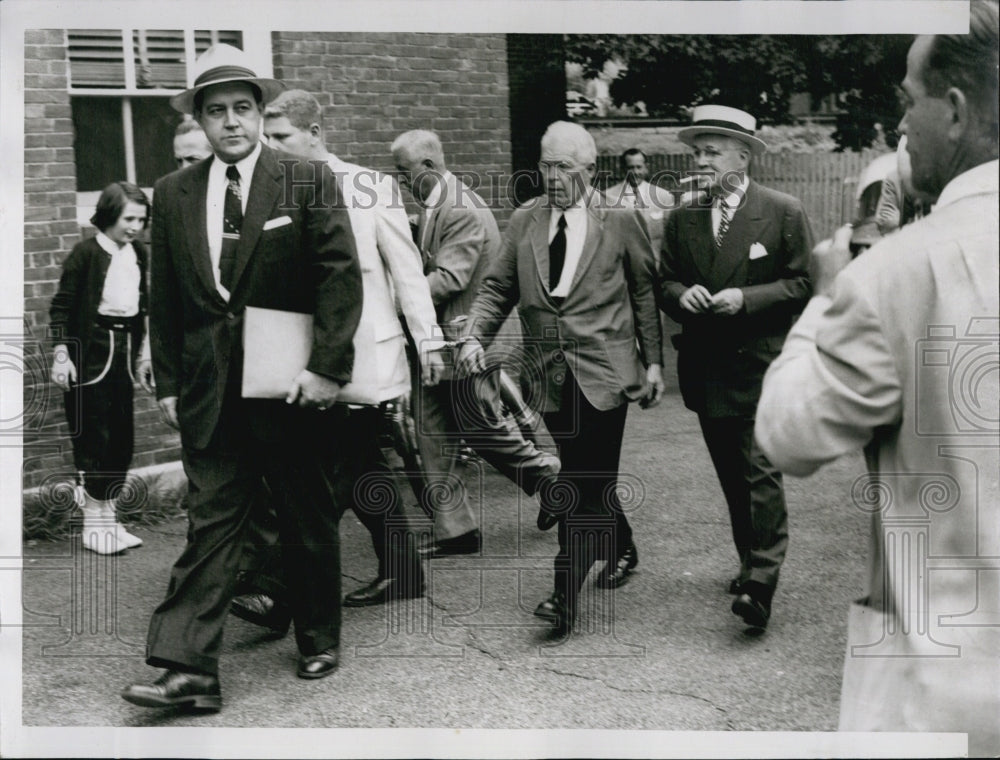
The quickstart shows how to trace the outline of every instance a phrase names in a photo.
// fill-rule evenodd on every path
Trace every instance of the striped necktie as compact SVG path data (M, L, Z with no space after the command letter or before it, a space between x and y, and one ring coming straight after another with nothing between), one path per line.
M219 266L221 285L228 290L232 289L236 255L243 218L241 195L240 175L235 165L230 165L226 171L227 183L224 201L222 243Z
M721 249L722 243L731 223L732 214L732 210L729 205L720 199L718 206L720 214L719 226L715 236L715 243L717 248Z

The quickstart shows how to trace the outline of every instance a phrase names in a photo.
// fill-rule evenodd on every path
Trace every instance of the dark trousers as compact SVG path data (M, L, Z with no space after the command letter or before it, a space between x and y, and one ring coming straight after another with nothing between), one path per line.
M238 399L238 389L228 395L210 444L205 450L183 449L183 465L189 481L188 504L189 528L187 545L172 569L166 597L152 614L147 641L147 663L154 666L217 672L224 624L236 583L237 573L262 476L269 482L283 551L282 566L289 588L287 600L293 616L297 646L303 655L313 655L339 643L341 620L341 582L338 513L332 500L328 477L342 477L342 473L325 471L322 459L338 441L344 445L336 414L295 407L282 410L287 423L281 440L264 439L248 420L252 418L254 405L275 402L248 402Z
M112 330L94 325L91 329L88 354L77 368L79 383L64 394L65 411L71 434L75 469L82 473L86 492L97 501L114 499L123 486L133 453L134 434L133 419L133 380L130 368L130 330Z
M699 416L702 431L729 508L733 537L740 560L740 581L755 581L772 589L776 586L788 543L787 513L781 475L767 459L754 440L754 420L740 417L710 418Z
M340 516L348 508L353 509L359 520L369 532L378 562L378 578L395 578L403 588L416 590L424 587L424 574L393 472L378 444L382 410L376 408L348 409L337 407L329 413L341 416L341 440L329 449L331 455L325 463L334 503ZM261 496L252 524L247 547L252 554L243 560L242 566L248 577L240 590L261 592L283 601L289 593L289 581L284 575L281 557L284 550L273 524L273 510L269 509L269 499L273 497L273 485Z
M621 508L616 489L622 439L628 406L624 404L610 410L598 410L589 403L572 374L568 374L562 389L559 410L545 413L544 422L559 449L562 469L554 483L543 488L541 494L544 506L551 511L565 516L558 523L559 552L554 559L555 590L564 592L572 605L591 567L599 558L612 561L632 544L632 529Z

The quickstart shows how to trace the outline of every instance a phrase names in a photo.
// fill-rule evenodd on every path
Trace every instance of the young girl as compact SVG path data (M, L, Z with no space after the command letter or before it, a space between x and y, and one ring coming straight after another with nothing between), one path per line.
M143 543L116 520L115 499L123 486L133 451L133 372L145 331L147 254L137 236L147 223L150 202L139 187L126 182L116 182L103 189L91 222L99 231L96 237L78 243L64 262L58 291L51 302L50 321L56 344L50 380L63 390L77 473L77 502L83 511L83 547L100 554L114 554Z

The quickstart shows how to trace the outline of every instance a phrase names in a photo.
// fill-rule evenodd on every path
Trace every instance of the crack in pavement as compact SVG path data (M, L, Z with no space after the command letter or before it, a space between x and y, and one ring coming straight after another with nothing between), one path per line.
M596 676L590 676L570 671L565 671L544 666L539 669L553 674L572 677L593 682L599 683L605 687L620 693L635 694L668 695L682 697L702 702L722 714L727 728L733 729L733 725L725 708L721 707L705 697L685 692L667 689L631 688L620 686L610 683L604 679Z

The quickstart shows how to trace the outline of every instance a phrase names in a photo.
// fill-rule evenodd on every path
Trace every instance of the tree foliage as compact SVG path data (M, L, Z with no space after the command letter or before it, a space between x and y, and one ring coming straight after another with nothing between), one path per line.
M858 149L869 146L877 136L876 123L882 125L892 143L901 113L896 90L905 72L905 56L911 37L896 35L815 36L811 35L569 35L564 42L567 61L583 64L585 76L597 76L606 60L616 58L627 64L627 72L611 84L611 97L618 103L644 102L651 117L684 118L690 107L708 102L736 107L752 112L762 123L789 124L791 95L808 92L815 103L833 94L841 111L834 136L840 149Z

